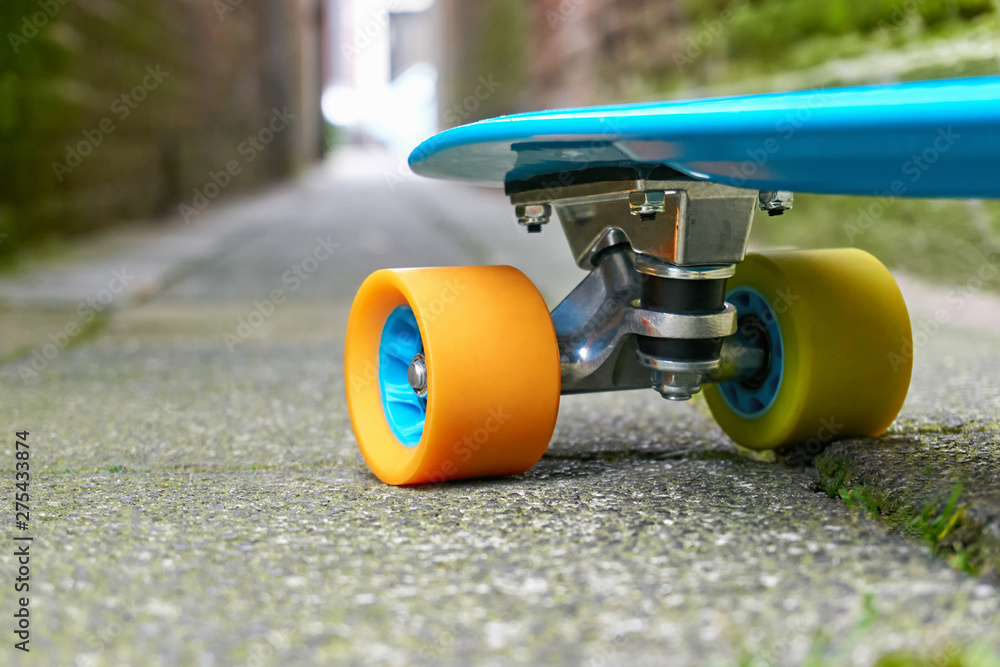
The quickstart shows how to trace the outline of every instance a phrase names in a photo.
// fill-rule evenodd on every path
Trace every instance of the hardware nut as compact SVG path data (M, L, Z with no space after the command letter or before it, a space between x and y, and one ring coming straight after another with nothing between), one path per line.
M551 205L546 203L539 204L519 204L515 206L515 214L520 224L528 226L529 231L535 231L540 228L536 226L542 225L548 223L551 217ZM537 227L532 230L532 225Z
M629 201L630 211L632 215L638 215L643 217L652 216L665 211L665 191L659 190L653 190L649 191L634 191L629 194Z

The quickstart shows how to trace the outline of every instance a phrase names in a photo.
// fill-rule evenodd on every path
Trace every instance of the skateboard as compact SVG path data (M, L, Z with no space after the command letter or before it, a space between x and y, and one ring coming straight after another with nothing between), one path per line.
M909 388L913 351L908 311L892 275L874 256L854 248L746 254L754 207L778 216L792 210L795 192L913 197L1000 197L1000 78L988 77L709 99L543 111L496 118L446 130L418 145L408 160L413 171L424 176L504 187L519 224L530 234L543 231L556 216L584 278L550 313L532 281L511 266L381 269L363 281L352 306L346 334L345 377L349 410L356 439L369 468L384 482L398 485L524 473L541 458L553 433L561 394L652 388L668 400L687 400L702 390L716 423L739 445L758 450L825 443L836 438L881 435L899 414Z

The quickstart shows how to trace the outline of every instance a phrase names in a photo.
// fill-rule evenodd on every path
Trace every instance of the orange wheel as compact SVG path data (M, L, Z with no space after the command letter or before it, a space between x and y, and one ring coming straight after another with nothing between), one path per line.
M533 466L544 453L554 429L560 397L560 363L554 327L543 299L526 275L509 266L379 270L364 281L352 305L346 336L345 377L349 411L359 448L373 473L386 483L400 485L487 476L521 474Z

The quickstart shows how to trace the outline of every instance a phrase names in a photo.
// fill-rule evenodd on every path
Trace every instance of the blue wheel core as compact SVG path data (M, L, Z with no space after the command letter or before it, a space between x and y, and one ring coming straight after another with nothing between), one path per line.
M767 334L767 348L769 363L767 373L762 382L753 388L743 381L735 380L719 384L718 388L721 395L731 410L743 418L754 419L764 415L773 405L779 392L782 382L785 356L780 326L775 313L765 297L758 291L750 287L736 287L727 294L726 300L735 306L740 320L754 315L764 327Z
M426 414L426 399L418 396L409 384L407 370L415 355L424 352L418 326L412 310L409 306L399 306L390 313L383 328L380 342L378 375L384 414L392 432L403 445L414 448L419 442L423 432Z

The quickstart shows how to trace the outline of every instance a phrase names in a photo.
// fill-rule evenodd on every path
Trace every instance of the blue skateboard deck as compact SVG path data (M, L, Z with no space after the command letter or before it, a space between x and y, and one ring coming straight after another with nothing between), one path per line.
M534 112L490 119L446 130L425 141L410 154L409 165L419 175L490 185L499 185L596 167L628 167L640 173L663 165L693 178L749 189L841 194L923 197L1000 197L1000 76L819 90L711 99L662 102Z

